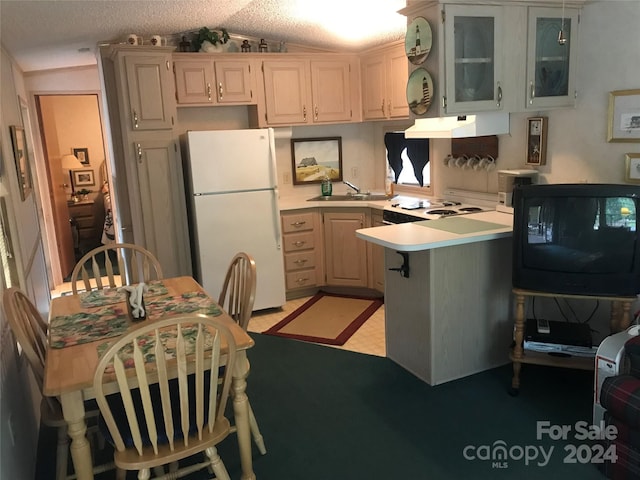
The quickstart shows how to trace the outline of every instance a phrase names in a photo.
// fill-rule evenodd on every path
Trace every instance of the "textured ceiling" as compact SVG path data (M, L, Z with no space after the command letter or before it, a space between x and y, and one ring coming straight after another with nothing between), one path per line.
M197 30L204 26L214 29L224 27L233 35L261 38L335 50L356 51L403 37L407 20L396 12L405 6L405 0L136 0L0 0L0 41L25 72L82 65L96 64L95 47L101 42L116 43L122 41L132 32L147 39L154 35L169 35ZM79 52L83 48L90 51Z

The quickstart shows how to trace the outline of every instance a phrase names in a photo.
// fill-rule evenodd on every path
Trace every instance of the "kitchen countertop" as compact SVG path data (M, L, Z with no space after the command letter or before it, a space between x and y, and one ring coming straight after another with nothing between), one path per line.
M299 209L325 207L323 208L338 207L351 207L372 208L382 210L384 206L393 203L392 200L375 200L377 201L367 200L323 201L308 201L309 196L290 196L288 197L280 197L278 201L280 211L294 210Z
M512 236L513 227L513 215L496 211L486 211L465 215L448 217L437 220L430 220L360 229L356 231L357 237L376 244L399 251L419 251L503 238ZM429 222L433 222L433 228L428 227ZM463 231L466 233L455 233L455 231ZM467 223L463 220L472 220Z

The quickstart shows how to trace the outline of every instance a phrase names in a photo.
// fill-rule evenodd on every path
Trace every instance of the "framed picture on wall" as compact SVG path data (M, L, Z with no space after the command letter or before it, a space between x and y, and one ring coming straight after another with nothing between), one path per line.
M297 185L313 183L321 183L324 177L328 176L331 181L341 181L343 177L342 166L341 137L327 137L323 138L315 138L291 139L293 178L293 183Z
M10 126L10 130L13 148L14 158L20 191L21 199L24 201L32 191L32 182L28 158L26 137L24 128L20 126Z
M73 148L73 153L80 162L85 165L90 165L89 161L88 148Z
M607 134L607 142L640 142L640 88L633 90L619 90L609 93L609 126Z
M527 142L527 149L526 164L531 165L545 165L546 161L547 126L547 117L533 117L528 119Z
M75 187L87 186L91 186L95 185L94 170L73 170L73 175L74 183Z

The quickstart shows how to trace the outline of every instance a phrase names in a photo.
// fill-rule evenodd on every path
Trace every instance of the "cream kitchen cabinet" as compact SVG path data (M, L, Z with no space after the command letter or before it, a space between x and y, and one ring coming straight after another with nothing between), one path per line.
M475 112L501 110L503 106L503 89L504 79L503 50L504 46L502 30L504 23L504 12L501 6L444 5L444 43L445 79L442 103L447 113L463 113L471 110Z
M320 55L314 55L312 60L305 56L293 57L289 55L262 61L262 71L264 80L263 115L258 111L258 126L304 125L334 123L344 123L358 120L354 115L354 84L358 78L356 71L357 62L353 56L330 55L320 59Z
M356 237L356 230L370 226L370 218L369 209L327 209L323 211L323 219L325 254L326 281L328 285L357 287L368 287L368 266L367 243Z
M281 214L286 285L287 295L292 296L303 289L316 287L324 283L324 271L322 262L323 254L322 236L321 234L322 228L320 214L315 210L300 210Z
M175 113L175 107L172 100L173 84L171 77L171 56L169 52L156 53L137 51L118 51L123 69L122 74L126 77L127 93L125 98L126 106L124 113L129 128L134 131L151 130L169 130L173 128Z
M384 247L367 241L367 253L369 261L369 269L370 273L369 278L369 287L381 292L384 292L384 278L385 274L384 253ZM372 209L371 214L371 227L384 226L382 210L378 210Z
M177 248L185 243L185 201L184 194L178 199L176 185L182 181L182 169L176 140L169 136L157 136L159 137L134 141L131 146L136 168L138 183L140 208L142 212L142 228L145 241L143 245L159 259L165 276L175 276L184 270L184 263L191 261L185 254L184 248Z
M579 8L583 1L578 0L569 2L575 8L565 8L566 45L560 46L557 41L562 21L562 7L536 7L534 3L502 4L472 5L414 2L403 11L409 23L418 16L426 18L432 28L434 47L423 64L409 66L410 74L418 68L424 68L432 76L434 88L431 105L425 114L412 116L431 117L492 111L519 112L575 105L575 70Z
M406 89L408 77L408 63L404 45L404 42L399 42L391 46L367 52L361 57L362 103L363 119L368 120L409 118L409 109L406 97Z
M525 108L531 110L538 110L551 107L574 107L577 94L576 79L577 58L576 51L578 40L579 10L568 8L562 9L554 8L528 7L528 27L526 97ZM565 41L562 45L558 40L561 29Z
M242 105L248 105L257 103L255 70L252 58L241 57L235 54L223 55L188 54L177 54L173 55L176 99L178 106Z
M173 128L176 109L172 77L171 48L157 47L113 46L100 50L113 139L115 172L119 180L115 183L120 233L123 241L138 244L150 250L160 261L165 276L191 275L191 267L185 198L180 155L177 144L177 135Z

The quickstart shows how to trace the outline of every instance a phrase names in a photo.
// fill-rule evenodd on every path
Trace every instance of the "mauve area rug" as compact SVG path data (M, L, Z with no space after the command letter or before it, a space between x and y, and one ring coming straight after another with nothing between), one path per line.
M264 334L290 338L311 342L333 345L343 345L366 321L383 303L382 298L370 298L341 295L320 292L279 322L264 332Z

